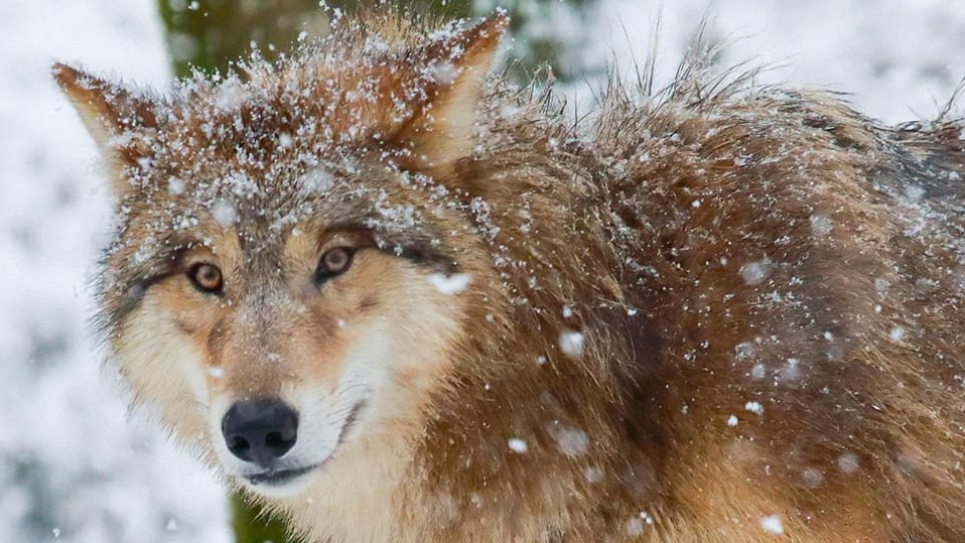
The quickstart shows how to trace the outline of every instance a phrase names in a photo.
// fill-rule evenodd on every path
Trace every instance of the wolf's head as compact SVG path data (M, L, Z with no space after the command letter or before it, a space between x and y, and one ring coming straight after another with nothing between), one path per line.
M114 356L139 399L158 405L163 419L183 441L198 441L226 473L265 495L291 495L339 457L378 447L385 435L411 435L422 427L427 394L445 382L453 348L463 340L466 316L493 302L475 285L497 282L480 246L479 225L469 218L475 191L466 172L475 143L474 112L506 19L499 15L471 28L453 26L422 38L346 29L310 51L276 65L253 61L238 75L214 81L199 77L178 86L170 96L158 98L59 64L53 74L78 111L103 153L118 203L118 234L107 254L100 294L102 316Z

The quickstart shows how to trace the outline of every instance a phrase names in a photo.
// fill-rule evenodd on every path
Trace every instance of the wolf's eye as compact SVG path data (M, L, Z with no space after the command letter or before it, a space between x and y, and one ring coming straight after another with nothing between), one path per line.
M316 282L321 282L338 275L347 270L351 264L353 255L351 249L344 247L336 247L325 252L321 258L316 273Z
M196 288L206 293L219 293L223 285L223 276L221 270L217 267L213 265L205 263L200 263L193 266L189 272L189 277Z

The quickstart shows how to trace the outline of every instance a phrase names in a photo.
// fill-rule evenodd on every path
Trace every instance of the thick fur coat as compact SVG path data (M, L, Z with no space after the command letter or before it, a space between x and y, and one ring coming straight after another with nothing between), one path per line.
M831 93L756 87L743 78L708 75L697 58L688 62L670 87L653 95L615 83L595 110L577 122L554 106L551 92L519 91L488 72L506 20L498 15L477 25L434 28L389 17L338 25L333 36L277 64L250 62L244 74L213 81L198 77L160 98L58 64L54 74L102 147L118 203L118 237L107 253L99 298L113 356L140 401L159 406L162 420L181 442L201 445L209 463L286 515L309 541L574 542L660 541L965 542L965 237L965 149L956 120L886 128L860 115ZM303 483L269 492L252 483L251 471L226 452L219 424L231 401L281 396L302 414L293 456L315 464ZM318 257L334 244L352 249L351 269L325 283L317 280ZM198 261L218 267L222 290L202 293L188 279Z

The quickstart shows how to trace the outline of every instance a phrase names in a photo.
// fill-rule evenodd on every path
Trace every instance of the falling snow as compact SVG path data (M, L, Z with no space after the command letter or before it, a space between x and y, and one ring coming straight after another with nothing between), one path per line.
M816 236L821 237L826 236L832 231L832 224L831 219L823 215L812 215L810 218L810 224L812 233Z
M558 344L562 353L567 356L574 357L581 355L583 351L584 341L584 336L582 333L573 331L565 331L560 334Z
M0 24L11 45L0 60L14 77L0 84L6 106L0 137L7 161L5 199L0 202L0 243L5 248L0 270L7 285L18 285L0 294L0 343L9 363L2 364L0 391L6 399L0 426L19 439L0 445L0 484L6 491L0 512L0 532L13 541L40 541L52 538L77 543L112 541L229 542L224 491L188 452L177 451L154 426L128 421L124 396L97 371L97 349L84 330L92 301L84 284L106 234L100 227L108 213L108 193L93 167L95 152L79 123L48 80L50 58L76 59L100 70L163 86L169 77L154 3L88 0L61 4L55 11L42 3L13 3ZM737 40L724 62L757 58L764 64L775 61L799 67L796 80L854 90L873 115L901 122L909 110L931 112L933 97L947 97L964 69L956 52L957 29L965 23L961 13L938 4L888 1L882 6L856 2L853 6L822 0L803 7L768 1L754 10L719 5L721 35L751 35L753 39ZM588 22L581 31L600 42L570 54L574 62L596 66L614 50L620 63L630 47L639 59L651 37L645 31L614 44L598 39L616 19ZM668 71L682 49L705 2L687 0L668 4L663 29L667 64L657 68ZM776 266L757 255L732 255L730 262L745 264L730 276L751 286L768 284ZM649 4L632 0L602 0L601 10L623 17L618 24L631 28L649 28ZM239 179L235 201L217 201L209 210L222 227L237 223L242 202L253 194L251 185ZM589 458L589 438L582 430L566 428L551 432L561 453ZM329 171L311 170L300 182L307 193L329 191L334 179ZM826 215L810 216L810 235L820 239L845 229ZM892 311L893 280L877 278L875 313ZM585 343L582 332L561 334L557 345L566 356L581 355ZM229 83L219 96L219 108L236 110L244 95ZM847 476L861 469L858 454L848 452L837 458L837 469ZM419 222L412 209L383 209L387 218L404 225ZM894 325L884 338L898 344L925 332ZM923 187L909 185L900 196L908 207L920 204L926 195ZM767 366L749 359L739 369L760 380L767 376ZM183 197L189 179L169 178L162 190ZM779 515L763 518L761 528L774 535L785 531ZM635 516L625 523L628 535L643 535L648 521ZM844 9L835 28L828 28L822 17L793 14L819 14ZM766 359L774 374L787 378L790 361ZM713 198L692 199L692 209L705 213L714 208ZM147 245L132 256L138 264L148 263L154 249ZM605 478L600 468L586 468L586 481L596 484ZM446 66L437 66L434 78L444 82L457 75ZM280 148L291 149L295 134L277 134ZM451 275L440 292L454 294L470 285L451 285ZM645 151L635 155L639 165L661 159ZM744 409L760 416L763 405L749 401ZM224 376L221 367L210 367L207 374L215 380ZM804 471L801 480L822 483L815 473ZM517 455L520 447L515 437L506 444ZM90 445L92 431L102 437L98 446ZM185 9L198 9L199 3L180 1ZM903 40L878 39L899 34ZM931 76L936 70L952 77ZM842 49L856 52L842 58ZM726 424L737 425L736 414Z
M586 433L580 429L565 427L560 428L553 425L550 430L550 434L555 440L560 451L564 454L571 457L576 457L585 455L588 451L589 443L589 439Z
M598 467L592 466L584 469L584 476L587 482L594 484L602 482L604 480L605 474L604 470Z
M234 225L238 220L238 213L234 204L228 200L220 199L215 202L212 208L212 213L216 221L223 227L228 228Z
M450 62L437 62L430 67L431 77L437 84L444 85L448 85L455 81L459 74L460 73L457 67Z
M512 438L508 440L508 446L510 450L516 453L521 454L528 452L528 445L526 441L518 438Z
M746 264L740 270L741 277L749 285L757 285L761 283L767 278L770 273L770 265L765 261L759 261Z
M302 177L300 181L302 186L302 190L304 194L311 194L324 193L332 189L334 183L334 179L331 173L326 170L317 167ZM283 135L282 144L286 139L290 141L290 136Z
M774 534L784 534L784 528L780 517L776 515L772 515L766 517L761 520L761 526L766 532Z
M626 528L627 534L634 537L639 536L643 533L645 525L643 520L639 518L634 517L627 521Z
M439 273L435 273L428 276L429 281L437 291L445 295L453 295L463 291L470 285L472 279L472 275L463 273L447 275Z
M838 457L837 462L838 467L841 472L847 475L855 473L859 467L859 458L855 453L850 452L842 454Z

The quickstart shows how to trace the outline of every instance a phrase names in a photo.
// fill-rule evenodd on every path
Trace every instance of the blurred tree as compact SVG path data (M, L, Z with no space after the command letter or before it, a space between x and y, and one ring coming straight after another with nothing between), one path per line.
M564 81L578 77L578 68L561 63L561 53L568 47L573 48L581 35L582 21L589 13L588 9L595 0L475 0L474 11L478 14L488 14L498 7L507 10L511 17L510 32L517 37L513 44L511 72L517 79L524 82L529 81L538 69L548 65L557 79Z
M160 12L166 27L166 39L177 77L188 76L193 66L205 72L225 71L231 62L246 55L254 45L270 58L293 42L300 32L305 31L312 35L321 35L327 30L328 20L323 10L319 9L317 0L160 0Z
M236 543L283 543L291 541L286 535L288 531L284 521L269 514L260 507L249 503L240 495L236 493L231 496L232 527L235 534Z
M165 25L167 43L176 76L187 77L194 68L206 73L225 72L233 62L257 48L266 59L273 59L290 48L302 32L315 37L324 35L328 30L328 15L319 5L327 5L330 10L353 11L388 2L384 0L251 0L159 0L160 13ZM434 0L395 0L417 13L431 12L448 17L467 17L476 12L488 14L499 5L511 11L513 32L526 37L516 42L514 73L526 78L541 64L548 62L559 76L570 75L559 68L558 59L561 41L552 25L545 25L527 35L526 30L532 27L534 21L554 21L554 10L560 10L560 0ZM285 524L236 495L232 497L233 526L238 543L287 542ZM594 0L566 0L565 4L578 7Z
M514 42L514 56L513 73L525 80L541 65L549 64L558 77L565 80L578 76L571 67L560 64L560 53L565 45L571 45L576 33L557 27L565 17L572 26L588 15L588 9L595 0L361 0L329 0L323 3L316 0L159 0L161 14L165 24L167 42L177 76L185 77L194 66L204 72L224 71L231 62L247 54L254 46L269 60L286 50L302 30L310 36L323 36L328 27L328 17L319 4L348 12L384 3L399 3L418 13L431 12L454 18L488 14L498 7L506 8L511 14L512 32L520 38Z

